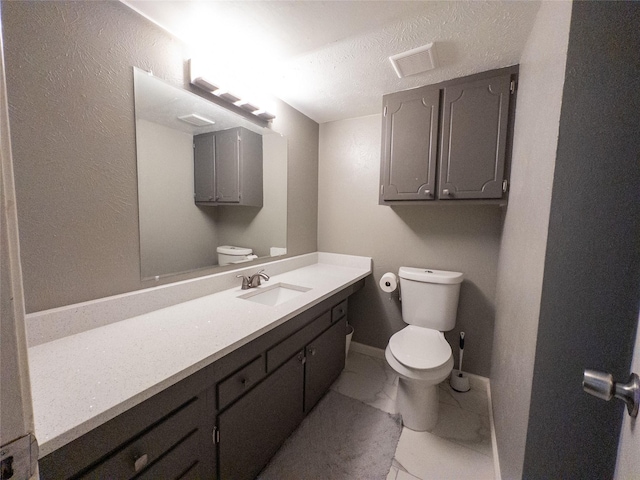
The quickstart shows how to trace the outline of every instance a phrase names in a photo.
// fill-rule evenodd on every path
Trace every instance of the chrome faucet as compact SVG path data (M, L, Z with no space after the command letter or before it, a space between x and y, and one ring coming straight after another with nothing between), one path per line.
M242 285L241 289L244 290L257 287L261 285L261 277L267 282L270 278L265 272L264 274L264 269L259 271L248 277L243 275L237 275L236 278L242 278Z

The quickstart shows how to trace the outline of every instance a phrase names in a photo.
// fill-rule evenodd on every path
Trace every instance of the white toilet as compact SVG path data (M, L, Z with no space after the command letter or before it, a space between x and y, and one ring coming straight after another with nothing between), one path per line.
M222 266L237 263L241 263L245 261L248 261L256 257L252 255L252 249L248 248L226 245L217 247L218 265Z
M427 431L434 428L438 419L438 384L449 376L453 368L453 359L451 347L445 339L443 332L455 327L460 285L464 277L462 273L410 267L400 267L399 272L403 321L409 325L393 335L385 351L385 356L388 363L399 375L397 403L398 410L406 427L418 431Z

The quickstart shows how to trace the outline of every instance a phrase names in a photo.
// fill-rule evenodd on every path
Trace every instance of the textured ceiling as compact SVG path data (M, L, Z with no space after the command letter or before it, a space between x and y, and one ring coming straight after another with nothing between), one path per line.
M188 43L194 56L207 59L216 71L216 78L248 89L257 88L280 98L319 123L379 113L383 94L438 82L486 70L517 64L539 6L538 1L332 1L328 2L312 1L156 1L130 0L124 2ZM429 72L398 79L387 57L435 41L439 63L437 68Z

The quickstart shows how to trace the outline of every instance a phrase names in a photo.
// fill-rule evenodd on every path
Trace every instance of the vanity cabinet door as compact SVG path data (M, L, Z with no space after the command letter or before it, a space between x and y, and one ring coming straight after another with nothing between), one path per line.
M345 343L346 319L344 318L335 323L327 330L308 345L305 350L306 360L305 385L305 400L304 407L305 413L310 411L327 391L343 370L345 363Z
M437 154L437 145L440 89L431 87L425 87L386 95L383 100L383 136L381 176L380 201L405 200L433 200L435 190Z
M439 172L439 200L472 199L498 199L503 197L503 186L511 89L511 75L507 73L499 76L447 86L444 90L443 104L442 133Z
M276 370L261 383L226 410L218 415L219 448L218 453L219 476L220 480L253 480L303 419L304 356L302 351Z

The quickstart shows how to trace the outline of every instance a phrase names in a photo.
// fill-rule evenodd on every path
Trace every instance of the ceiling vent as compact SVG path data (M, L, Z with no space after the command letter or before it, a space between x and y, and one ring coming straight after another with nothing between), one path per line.
M186 115L177 117L184 122L188 123L195 126L200 127L214 125L215 121L208 119L197 114L190 114Z
M437 65L437 60L434 43L430 43L399 54L388 57L395 71L399 78L419 74L434 69Z

